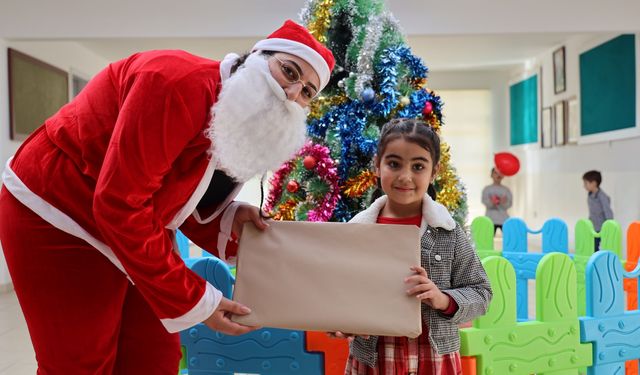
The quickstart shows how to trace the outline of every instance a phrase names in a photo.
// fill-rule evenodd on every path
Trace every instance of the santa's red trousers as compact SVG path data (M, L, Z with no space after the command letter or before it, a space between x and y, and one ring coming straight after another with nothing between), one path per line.
M0 239L14 287L27 324L38 362L38 374L80 375L85 374L145 374L176 375L181 355L178 334L169 334L137 290L109 260L83 240L56 229L19 202L4 187L0 193Z

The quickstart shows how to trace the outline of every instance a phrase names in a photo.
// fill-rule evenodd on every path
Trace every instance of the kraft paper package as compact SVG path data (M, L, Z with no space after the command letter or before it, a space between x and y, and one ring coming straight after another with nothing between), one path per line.
M419 230L416 226L372 224L293 222L274 221L263 233L251 224L245 225L239 244L239 253L236 280L233 299L251 308L252 313L245 316L234 316L232 320L246 325L303 330L332 332L339 331L363 335L401 336L416 337L421 333L421 305L418 299L405 293L408 288L403 279L412 274L411 266L420 264Z

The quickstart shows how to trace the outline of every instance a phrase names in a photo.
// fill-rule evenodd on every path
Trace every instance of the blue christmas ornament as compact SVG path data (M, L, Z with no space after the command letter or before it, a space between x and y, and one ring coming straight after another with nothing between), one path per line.
M368 104L372 103L375 99L375 93L373 89L369 87L363 90L361 94L362 101L366 104Z

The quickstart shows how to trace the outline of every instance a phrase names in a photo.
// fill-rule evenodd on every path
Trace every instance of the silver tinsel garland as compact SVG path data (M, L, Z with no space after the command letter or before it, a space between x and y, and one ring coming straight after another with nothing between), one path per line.
M365 29L366 34L358 57L356 69L357 76L355 84L355 90L357 95L360 96L365 88L369 86L371 81L373 78L373 59L379 44L380 39L382 35L383 25L383 16L374 16L369 22Z
M314 7L315 9L316 1L314 0L308 0L305 5L301 10L298 16L300 20L303 25L308 25L311 19L312 11Z
M357 76L354 88L359 97L364 89L371 86L370 83L373 79L374 73L374 59L376 51L379 49L380 41L385 28L390 32L398 32L399 26L397 21L389 12L385 12L378 16L374 16L365 27L366 34L358 58L356 70Z

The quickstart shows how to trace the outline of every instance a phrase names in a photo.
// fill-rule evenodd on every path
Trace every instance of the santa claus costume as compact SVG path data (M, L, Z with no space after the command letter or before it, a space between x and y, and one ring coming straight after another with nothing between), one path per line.
M152 51L137 54L112 64L95 76L77 98L63 107L30 136L6 166L0 198L0 238L14 286L31 335L40 374L176 374L180 355L178 332L207 319L220 303L221 293L186 267L175 249L175 230L179 228L199 246L226 260L235 257L235 248L227 245L236 205L231 203L243 183L254 174L276 167L295 152L304 134L304 110L288 99L270 74L264 56L253 52L236 73L229 73L237 55L228 55L221 63L179 51ZM301 26L288 20L280 29L255 45L254 50L283 52L302 58L316 71L322 87L328 83L334 57ZM205 215L196 208L206 192L216 192L216 174L232 182L218 195L215 207ZM283 128L281 122L294 126L296 130Z

